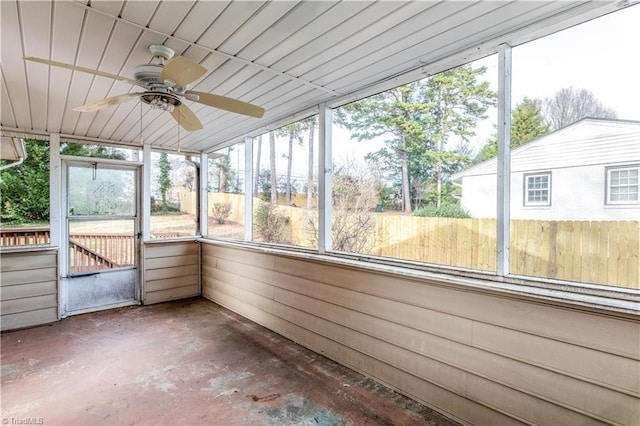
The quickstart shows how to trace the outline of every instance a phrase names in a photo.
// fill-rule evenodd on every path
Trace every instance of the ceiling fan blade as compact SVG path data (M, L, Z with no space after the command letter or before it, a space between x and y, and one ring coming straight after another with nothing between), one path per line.
M185 105L181 105L171 110L171 114L173 117L179 124L182 127L187 131L193 131L202 129L203 127L200 121L190 108Z
M74 108L74 111L83 112L91 112L99 110L107 107L114 106L127 101L132 100L139 97L143 93L128 93L126 94L120 95L104 99L99 101Z
M184 87L203 76L207 71L207 69L187 58L182 56L178 56L166 62L160 74L159 78L161 82L168 80L172 81L176 87Z
M21 59L44 64L59 67L91 74L109 78L122 81L125 81L135 85L139 85L138 81L121 76L87 68L60 62L47 60L45 59L33 57L24 57Z
M265 109L252 104L227 97L203 92L191 91L186 91L185 94L191 94L196 95L200 98L196 102L228 111L253 117L260 118L264 115Z

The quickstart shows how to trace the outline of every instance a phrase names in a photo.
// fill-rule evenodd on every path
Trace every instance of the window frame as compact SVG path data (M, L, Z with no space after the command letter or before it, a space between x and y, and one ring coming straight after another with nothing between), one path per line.
M404 276L418 276L435 274L450 284L458 280L464 285L470 280L478 279L478 288L501 291L535 299L549 299L628 312L640 299L640 290L579 281L569 281L545 277L513 274L509 269L510 251L510 232L511 194L511 151L509 135L511 128L511 46L504 44L498 50L499 57L498 66L499 87L498 104L498 146L496 182L498 196L497 233L498 244L496 248L497 270L493 272L470 270L439 264L430 264L394 258L389 258L334 251L331 245L331 193L333 168L331 118L334 109L357 98L353 95L317 105L320 120L319 155L317 162L319 169L319 243L317 249L306 249L302 247L250 241L228 241L208 237L204 241L217 241L222 244L256 250L262 252L349 265L382 273L398 274ZM524 206L530 209L548 210L552 204L552 171L522 173L522 176L545 174L549 176L548 193L548 203L544 205L539 204ZM433 74L469 62L467 57L460 61L439 63L433 69ZM378 89L359 93L357 100L375 93ZM523 195L526 196L526 182L525 178Z
M199 167L200 155L196 155L188 152L171 152L149 146L148 158L144 160L144 164L148 164L147 168L148 172L148 183L145 183L145 188L142 197L146 199L143 204L143 213L145 218L149 219L143 223L143 234L145 242L192 240L201 236L199 216L199 196L200 174ZM186 163L191 163L194 171L194 191L196 200L195 204L194 232L187 235L180 235L190 231L179 230L173 231L151 231L151 221L152 217L158 217L157 212L152 211L152 206L151 199L155 194L151 187L158 182L152 183L152 177L157 178L158 171L154 170L153 156L163 154L164 153L173 156L182 157L181 162ZM175 182L172 182L172 187L177 186ZM188 161L187 157L194 157ZM147 155L143 150L143 155ZM157 165L159 170L159 163Z
M627 170L636 170L640 177L640 164L628 164L630 165L609 166L605 168L605 205L615 206L634 205L640 204L640 196L635 200L621 200L615 201L611 200L611 188L612 190L611 182L612 178L611 177L612 172ZM616 186L629 188L635 186L630 184L620 185ZM640 192L640 181L635 184L637 191L635 192Z
M236 142L214 150L207 154L207 167L206 174L201 171L201 179L203 179L201 190L201 203L200 210L202 215L201 220L202 224L207 224L206 229L201 225L201 233L203 238L208 238L231 242L247 242L247 229L252 228L252 224L247 221L246 211L252 211L252 199L247 197L246 187L248 182L253 183L251 179L247 180L247 167L252 165L252 157L247 161L247 153L253 152L253 145L250 138L246 138L241 141ZM211 194L227 194L241 196L245 212L243 216L244 222L242 232L242 236L238 234L234 236L226 236L214 234L215 228L208 225L209 220L213 219L212 209L214 205L209 198ZM220 188L220 181L211 180L212 173L219 173L220 171L217 161L226 157L231 165L231 152L234 150L238 150L236 154L239 161L241 156L243 160L235 164L237 173L234 177L238 191L225 191L224 188ZM214 191L213 187L213 182L218 186ZM206 198L206 206L203 199Z
M546 172L527 173L523 174L523 207L551 207L552 183L552 171ZM535 191L544 191L544 189L534 188L529 188L529 179L537 177L547 177L547 201L530 201L529 196L530 192Z

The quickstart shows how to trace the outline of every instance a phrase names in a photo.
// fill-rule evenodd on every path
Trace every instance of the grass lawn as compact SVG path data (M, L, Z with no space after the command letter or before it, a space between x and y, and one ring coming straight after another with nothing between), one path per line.
M195 216L191 214L169 213L171 214L160 214L151 216L151 232L183 232L194 235L196 227ZM71 232L78 233L133 233L133 226L131 220L125 220L116 219L112 220L102 220L98 221L86 220L73 220L71 226ZM29 228L49 228L49 223L45 221L32 221L34 222L10 223L8 224L4 223L0 224L1 227L14 229Z

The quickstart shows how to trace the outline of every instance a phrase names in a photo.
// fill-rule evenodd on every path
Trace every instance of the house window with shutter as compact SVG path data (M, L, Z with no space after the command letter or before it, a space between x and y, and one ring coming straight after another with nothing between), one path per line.
M624 166L626 167L607 168L607 204L637 204L639 201L639 166Z
M551 173L541 173L537 174L533 174L525 175L524 206L549 206L551 202Z

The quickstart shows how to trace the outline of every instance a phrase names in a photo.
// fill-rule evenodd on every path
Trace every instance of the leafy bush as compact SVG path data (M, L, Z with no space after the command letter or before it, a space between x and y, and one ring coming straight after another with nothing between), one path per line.
M284 243L288 242L286 235L286 226L289 222L290 218L280 212L276 204L262 202L256 209L254 226L257 232L258 232L265 242Z
M212 217L216 220L218 224L224 224L226 219L228 218L231 212L231 203L214 203L212 209Z
M471 218L470 214L459 205L455 204L445 203L438 207L434 205L430 205L423 207L419 209L414 212L414 216L429 217L437 217L460 218Z

